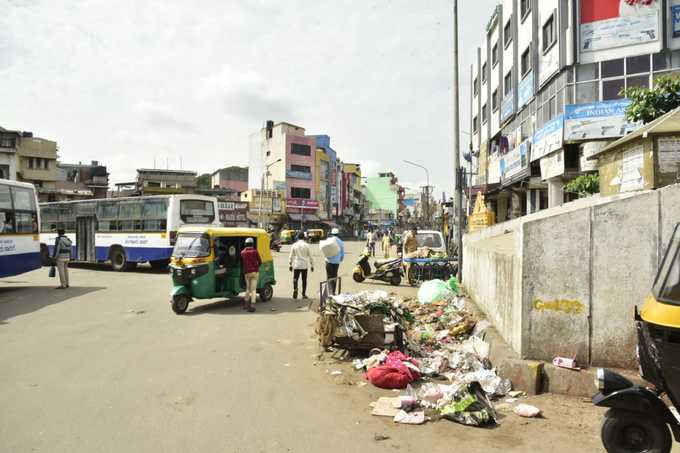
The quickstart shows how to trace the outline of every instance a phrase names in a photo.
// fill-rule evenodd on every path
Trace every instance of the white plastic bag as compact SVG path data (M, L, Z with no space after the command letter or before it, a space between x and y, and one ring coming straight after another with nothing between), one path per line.
M532 405L524 404L520 404L514 408L514 413L522 417L529 418L537 417L541 414L541 410Z
M450 299L455 295L444 281L436 279L435 280L427 281L422 284L417 293L418 301L422 304L429 304L440 301L445 300L445 301Z
M340 253L340 247L338 241L333 237L324 240L319 243L319 247L321 251L326 258L330 258L336 256Z

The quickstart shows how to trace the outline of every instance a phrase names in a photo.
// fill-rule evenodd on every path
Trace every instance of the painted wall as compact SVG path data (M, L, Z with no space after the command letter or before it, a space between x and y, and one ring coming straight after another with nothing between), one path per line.
M616 151L607 153L598 158L598 168L600 176L600 190L603 196L608 196L630 191L654 188L654 158L652 137L647 139L639 139ZM636 175L641 177L638 179L634 179Z
M369 204L369 210L378 210L391 212L396 216L398 209L398 195L396 186L391 184L391 178L387 177L371 177L366 180L365 192L367 200Z
M309 188L311 192L310 199L316 200L316 188L314 182L314 176L316 164L316 141L314 137L308 136L290 135L286 134L286 150L285 167L287 171L291 169L291 165L302 165L310 167L311 171L311 179L301 179L288 176L286 178L288 196L291 197L291 190L293 187L304 188ZM298 144L310 146L310 156L303 156L291 153L293 144Z

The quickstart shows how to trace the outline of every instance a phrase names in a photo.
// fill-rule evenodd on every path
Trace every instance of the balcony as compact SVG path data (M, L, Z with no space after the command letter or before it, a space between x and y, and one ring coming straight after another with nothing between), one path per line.
M18 175L21 179L31 181L56 181L56 169L31 169L23 168L18 171Z

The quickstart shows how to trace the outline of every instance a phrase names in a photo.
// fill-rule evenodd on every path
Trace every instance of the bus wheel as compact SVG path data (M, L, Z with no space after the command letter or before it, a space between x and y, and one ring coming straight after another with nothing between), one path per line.
M259 291L260 299L262 302L266 302L272 299L273 295L273 288L271 284L270 283L266 283Z
M109 254L111 263L114 271L121 272L128 270L130 263L128 263L127 258L125 254L123 248L117 247L111 250Z
M49 251L48 247L44 244L40 244L40 252L41 262L42 266L50 266L51 264L51 259L49 255Z
M183 294L173 296L172 303L172 310L178 315L185 313L188 308L190 300L190 296Z

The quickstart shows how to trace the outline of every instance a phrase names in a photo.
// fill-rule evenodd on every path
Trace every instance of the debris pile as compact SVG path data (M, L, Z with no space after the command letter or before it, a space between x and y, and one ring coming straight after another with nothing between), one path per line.
M403 300L384 291L364 292L330 297L324 305L317 330L323 346L353 350L371 351L367 359L354 359L355 368L366 372L366 378L375 386L388 389L405 389L405 393L396 398L382 398L372 404L374 415L392 417L396 423L421 424L428 420L443 418L474 427L496 422L496 413L490 399L507 396L512 389L511 382L498 376L489 359L489 344L484 341L484 333L489 324L486 320L478 322L467 306L465 298L459 296L457 281L447 282L436 280L424 283L419 290L417 299Z

